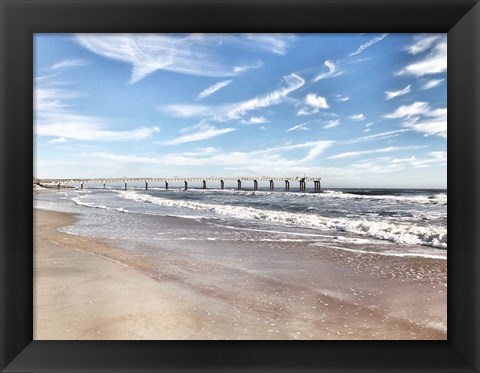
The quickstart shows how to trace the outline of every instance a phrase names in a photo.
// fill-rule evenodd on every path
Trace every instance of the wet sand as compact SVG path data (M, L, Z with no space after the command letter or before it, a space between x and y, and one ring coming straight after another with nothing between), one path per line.
M209 250L195 248L195 242L180 243L187 246L155 252L155 261L150 260L149 249L138 242L134 250L128 250L110 241L60 233L56 228L74 223L75 218L69 214L34 209L34 339L367 339L446 339L446 310L447 304L446 261L424 258L409 258L347 252L324 246L293 247L291 243L276 243L269 246L227 247L225 243L212 243Z

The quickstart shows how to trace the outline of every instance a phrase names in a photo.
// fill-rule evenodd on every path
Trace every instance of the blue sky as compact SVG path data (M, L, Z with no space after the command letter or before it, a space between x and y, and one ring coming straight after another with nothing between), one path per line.
M323 187L390 187L447 188L447 45L446 34L58 34L36 34L34 40L34 97L35 175L42 178L220 176L321 176Z

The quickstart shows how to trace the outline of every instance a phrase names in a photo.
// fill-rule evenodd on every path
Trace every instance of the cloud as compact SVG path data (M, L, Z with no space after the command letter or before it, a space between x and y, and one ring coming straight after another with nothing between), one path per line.
M446 73L447 69L447 41L445 37L435 38L435 41L428 44L429 52L421 59L406 66L396 73L399 75L413 75L419 77L432 74Z
M334 97L336 97L335 100L339 102L345 102L349 100L350 98L347 96L343 96L339 94Z
M301 87L305 84L305 80L299 75L293 73L284 77L283 81L283 85L270 92L245 101L215 106L209 106L194 104L173 104L160 106L159 109L168 113L173 116L180 117L208 117L211 121L224 122L235 120L239 120L250 112L259 109L282 103L286 99L288 95Z
M416 168L422 168L434 166L443 166L447 164L447 152L443 151L433 151L433 152L427 152L428 158L422 159L417 159L417 157L413 156L409 158L404 158L390 160L392 164L407 164L411 167Z
M329 108L329 106L325 98L321 96L318 96L314 93L310 93L305 97L304 102L307 107L301 108L296 114L300 116L305 115L309 115L313 114L318 113L320 109L325 109Z
M275 54L284 55L287 53L287 49L290 41L293 39L293 35L289 34L245 34L246 38L251 41L253 41L258 45L256 46L260 48Z
M168 145L175 145L205 140L211 138L237 130L232 128L218 128L212 125L201 123L201 124L182 130L181 133L190 132L180 136L174 139L169 141L163 142L163 144Z
M390 152L401 151L405 150L416 149L426 147L424 146L412 146L396 147L392 146L384 148L367 150L360 151L356 151L340 153L329 157L326 159L342 159L355 157L368 154L388 153Z
M393 112L384 116L386 118L392 119L396 119L415 116L420 115L425 115L430 112L430 107L428 103L424 102L415 102L409 105L403 105L399 107Z
M297 125L294 126L285 131L287 133L292 131L301 130L308 130L310 129L306 127L307 123L306 121L305 123L304 123Z
M372 39L366 43L362 45L354 52L350 53L349 57L357 55L361 53L368 48L373 45L379 42L385 38L388 34L381 34L381 35Z
M394 137L400 136L400 134L411 131L409 130L411 129L401 129L397 130L389 131L361 137L352 139L344 140L338 143L341 144L353 144L363 142L374 141L379 140L383 140Z
M424 102L414 102L413 104L400 106L393 112L384 116L385 118L392 119L401 119L404 127L409 128L421 133L428 135L437 135L444 138L447 138L447 108L432 109L428 103Z
M339 125L340 125L340 121L337 119L333 120L331 120L327 122L326 123L323 128L326 129L333 128Z
M423 34L419 35L413 36L414 44L409 45L404 48L409 54L415 55L423 52L427 50L434 44L441 40L443 36L436 34Z
M90 141L128 141L144 139L151 136L159 131L158 127L149 128L145 127L140 127L126 131L114 131L108 130L108 123L101 118L73 112L68 100L82 96L80 93L64 89L52 88L40 88L36 87L34 95L34 109L35 113L34 126L35 134L41 136L49 136L73 140Z
M323 63L327 67L328 71L320 74L315 77L312 81L312 82L316 82L322 79L329 78L337 76L341 73L338 68L332 60L328 60Z
M282 103L287 96L304 85L305 81L302 77L294 73L292 73L284 77L284 81L286 85L276 89L271 92L261 96L256 97L252 99L238 103L227 105L227 110L223 113L215 115L214 119L218 121L226 121L239 119L251 111Z
M214 77L227 77L236 75L250 68L257 67L258 63L244 60L242 51L254 48L277 54L285 54L290 38L279 35L272 35L248 36L236 34L77 34L76 39L83 47L103 57L132 65L131 83L135 83L152 73L159 70L163 70L190 75ZM237 51L235 65L231 66L231 60L224 57L226 49Z
M257 117L253 117L255 116L251 117L247 120L241 120L241 122L240 123L245 125L258 124L262 124L268 122L267 118L263 117L264 116Z
M434 79L428 81L424 84L422 85L421 89L424 90L430 89L438 86L445 80L443 79Z
M365 120L366 118L365 114L361 113L358 114L349 116L349 119L357 121Z
M184 118L204 116L211 114L211 112L216 109L209 106L194 104L169 104L171 105L166 105L159 107L159 109L173 116L178 117Z
M223 88L231 84L232 80L225 80L216 83L208 87L198 94L197 99L202 99L207 97L218 91Z
M236 73L241 73L248 70L253 69L255 69L263 67L263 62L261 61L257 61L256 63L248 65L234 66L233 68L233 72Z
M389 100L394 98L400 96L407 94L410 92L411 92L411 85L407 85L405 88L395 91L385 91L386 99Z
M69 141L65 138L63 137L59 137L61 138L57 138L49 141L49 142L54 144L57 143L65 143Z
M81 60L75 59L67 59L54 64L51 67L52 70L57 70L70 67L81 66L85 65L85 62Z

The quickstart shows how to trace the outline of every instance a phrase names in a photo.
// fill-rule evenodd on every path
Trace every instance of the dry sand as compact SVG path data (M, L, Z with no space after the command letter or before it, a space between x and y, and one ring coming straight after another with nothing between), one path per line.
M429 259L388 257L379 255L358 254L324 248L312 247L308 252L277 244L274 253L265 251L265 255L287 258L282 272L274 273L270 267L260 272L244 268L237 262L220 260L218 256L184 254L166 250L161 255L163 265L154 264L136 250L126 250L112 246L111 242L61 233L56 228L74 223L73 215L34 209L35 256L34 261L34 339L360 339L446 339L446 261ZM432 274L420 278L416 273Z

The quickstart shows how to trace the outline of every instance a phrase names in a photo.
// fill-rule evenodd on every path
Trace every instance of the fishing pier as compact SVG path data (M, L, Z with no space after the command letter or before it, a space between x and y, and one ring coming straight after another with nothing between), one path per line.
M269 182L269 190L274 190L276 182L284 183L284 187L285 191L290 191L290 187L295 188L298 186L298 190L303 191L307 191L307 182L313 186L312 190L318 193L321 189L321 178L317 177L271 177L263 176L261 177L192 177L182 178L178 177L168 178L96 178L87 179L85 178L79 179L38 179L34 178L34 183L43 186L60 188L66 186L74 187L77 185L82 191L86 184L91 184L102 185L105 189L107 184L124 184L124 189L127 190L129 184L136 183L144 183L146 191L154 183L161 183L168 191L170 183L183 183L185 190L188 190L190 182L201 182L201 189L207 189L207 185L216 185L225 190L225 183L228 181L236 181L237 189L240 190L247 185L253 185L253 190L258 190L259 182Z

